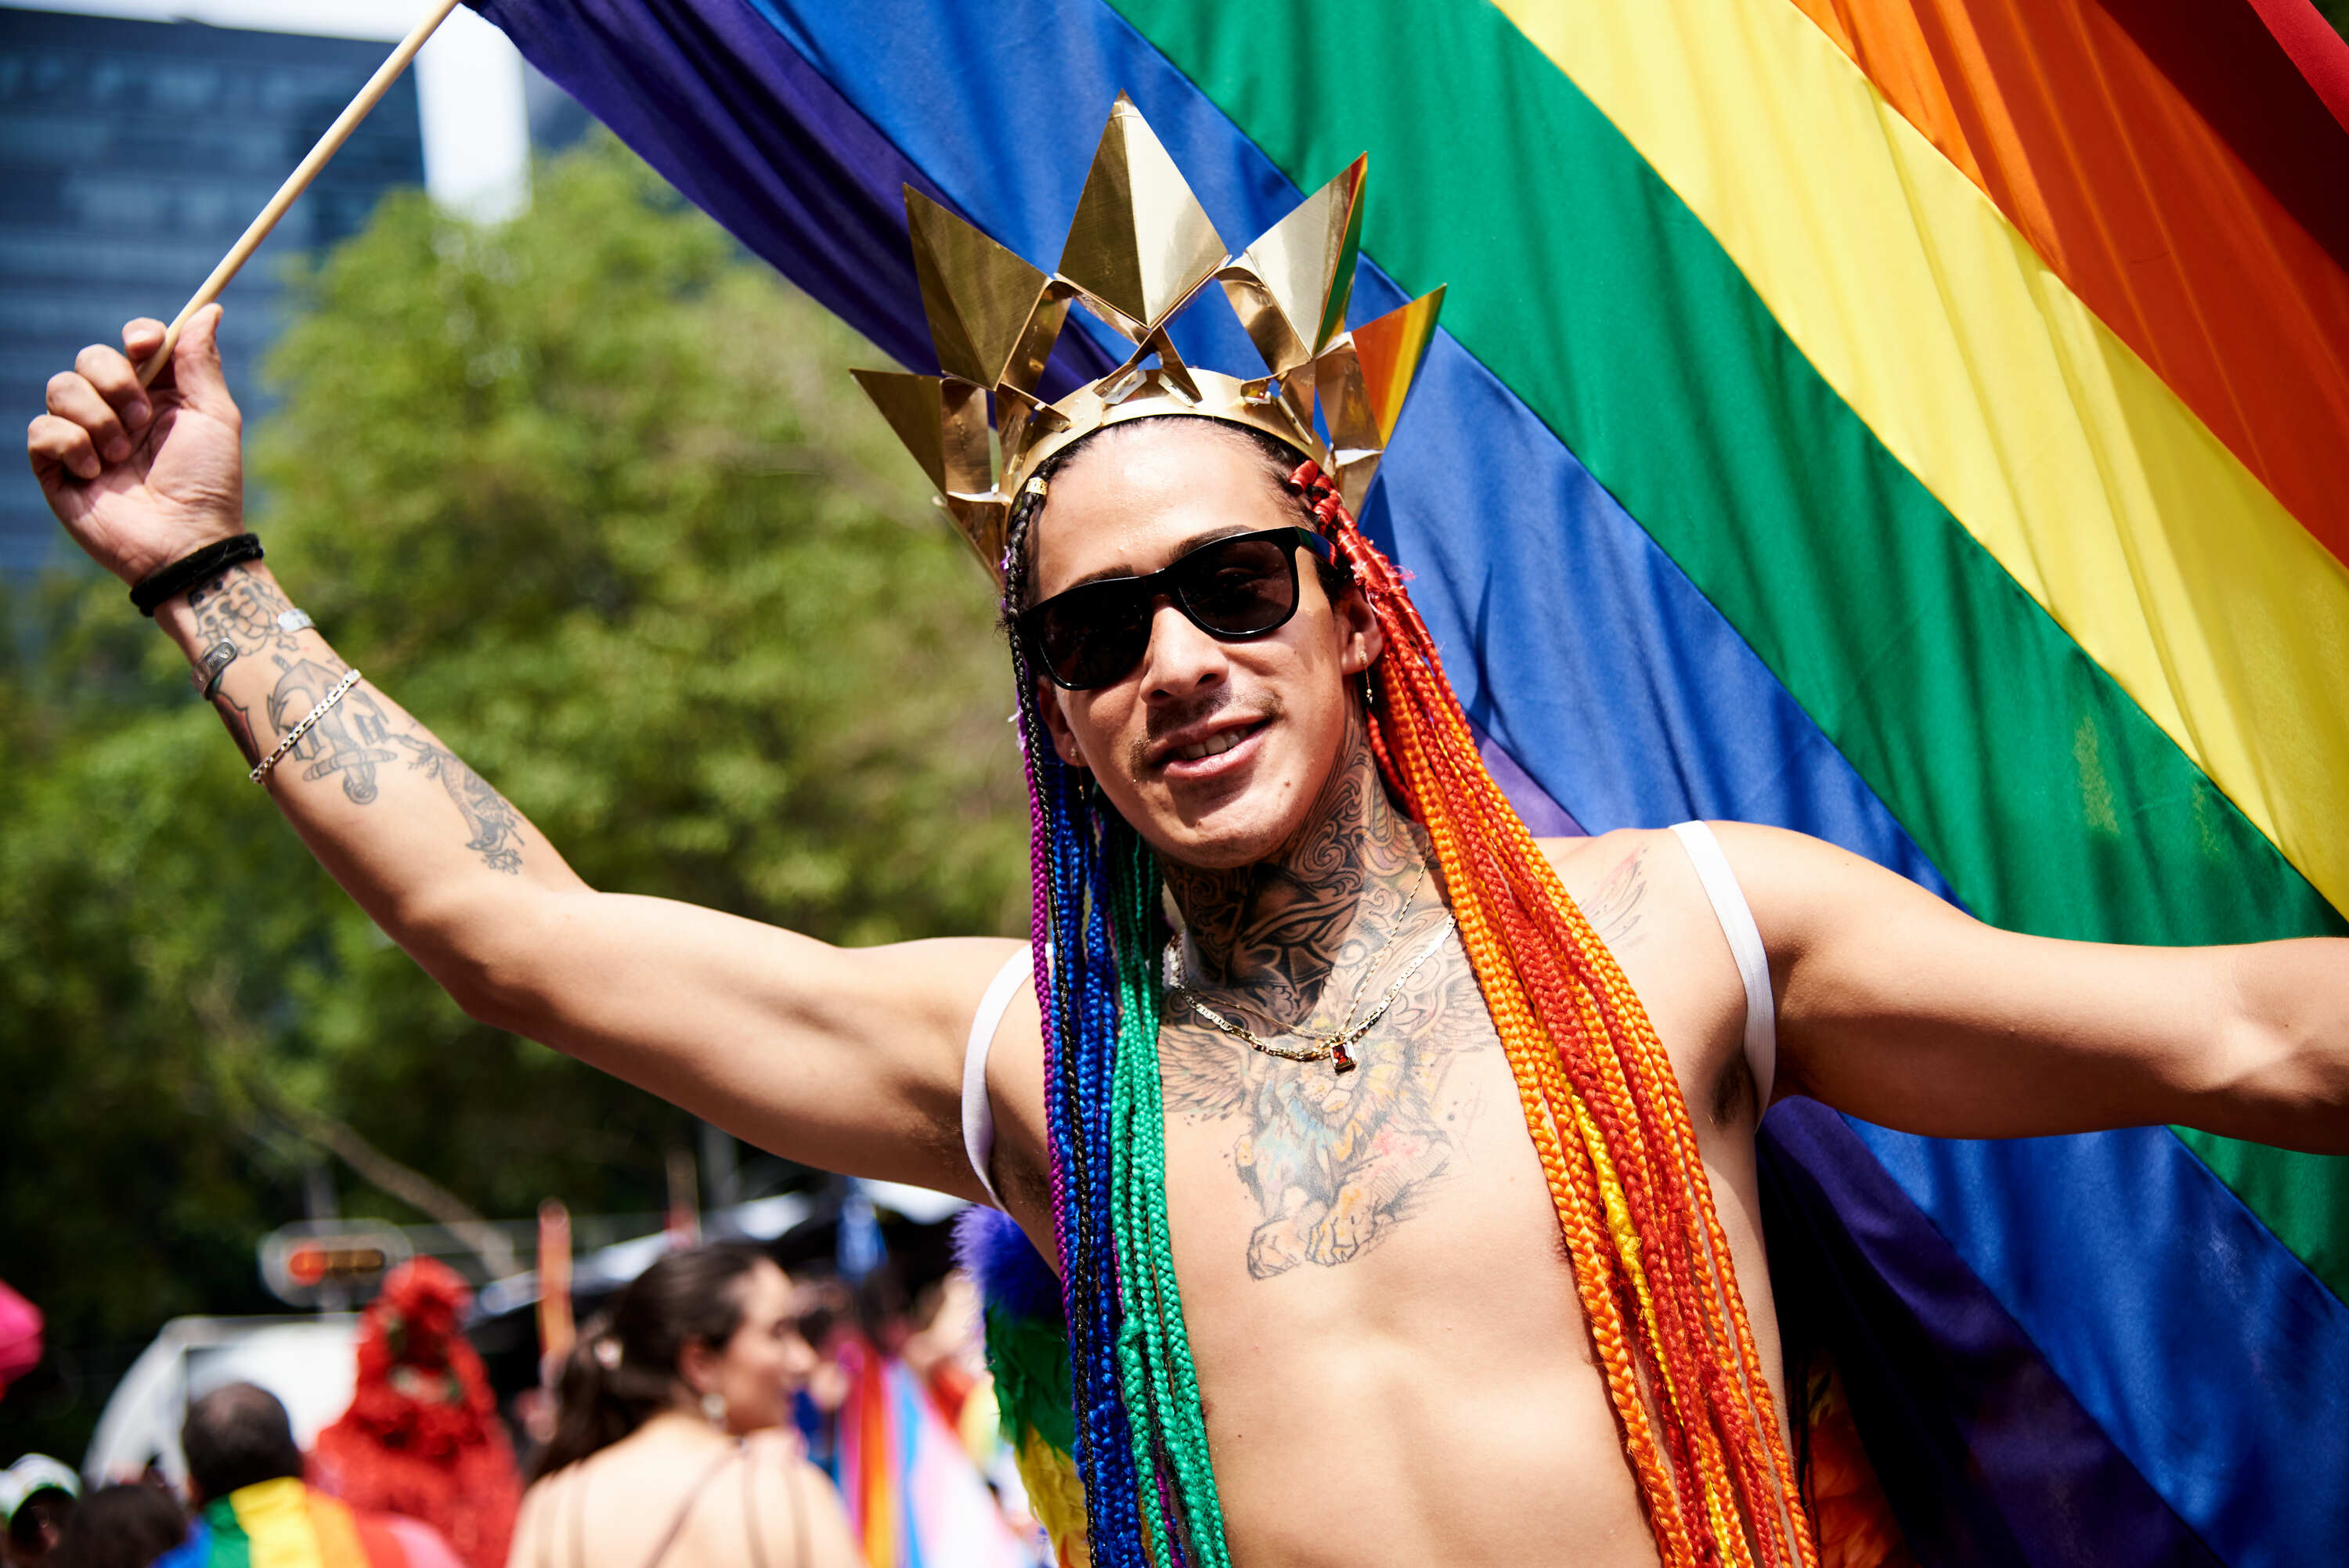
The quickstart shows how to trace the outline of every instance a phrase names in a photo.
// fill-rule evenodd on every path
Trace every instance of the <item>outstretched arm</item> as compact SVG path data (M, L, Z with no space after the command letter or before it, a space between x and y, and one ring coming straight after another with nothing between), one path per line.
M305 720L317 716L263 780L296 830L357 903L475 1017L554 1046L659 1094L757 1144L832 1169L976 1192L957 1142L961 1031L1009 943L976 938L849 951L714 911L591 890L512 805L385 693L381 670L346 685L348 668L317 629L305 626L265 563L231 564L158 608L157 622L187 655L250 768L267 759ZM242 529L239 417L221 377L212 310L191 320L163 377L142 395L130 366L161 341L160 323L131 323L122 353L94 346L49 386L49 409L27 432L33 468L61 521L99 562L130 583Z
M2311 1152L2349 1153L2349 940L2314 938L2224 947L2157 949L2023 936L1987 926L1889 871L1818 841L1773 829L1728 824L1719 833L1762 927L1778 999L1782 1092L1805 1094L1880 1125L1945 1138L2024 1137L2167 1122Z

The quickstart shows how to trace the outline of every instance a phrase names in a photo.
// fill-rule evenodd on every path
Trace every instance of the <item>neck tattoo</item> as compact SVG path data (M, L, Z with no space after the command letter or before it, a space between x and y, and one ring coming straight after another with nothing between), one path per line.
M1350 704L1340 754L1298 834L1273 854L1244 867L1213 871L1164 861L1167 889L1181 914L1177 945L1162 965L1170 1000L1179 1000L1197 1024L1262 1054L1290 1060L1331 1061L1340 1075L1355 1066L1351 1048L1401 1001L1403 985L1441 951L1452 923L1411 959L1402 974L1381 989L1381 973L1396 943L1413 939L1408 921L1423 892L1438 881L1430 847L1385 795L1359 713ZM1313 1031L1302 1047L1273 1044L1283 1035L1303 1035L1312 1019L1330 1016L1340 1002L1339 984L1352 991L1353 1000L1334 1032ZM1234 1006L1267 1026L1269 1040L1227 1016ZM1194 984L1214 990L1217 1006L1202 1003Z
M1426 880L1425 863L1387 938L1365 969L1362 981L1338 1029L1301 1047L1278 1046L1208 1005L1184 979L1179 934L1170 939L1163 957L1165 987L1182 996L1202 1021L1264 1055L1296 1062L1331 1061L1334 1074L1342 1075L1357 1068L1350 1050L1382 1019L1413 975L1443 947L1457 923L1450 914L1431 941L1408 963L1365 1016L1355 1018L1378 965L1401 934L1405 920ZM1301 1026L1282 1032L1292 1036L1301 1032Z

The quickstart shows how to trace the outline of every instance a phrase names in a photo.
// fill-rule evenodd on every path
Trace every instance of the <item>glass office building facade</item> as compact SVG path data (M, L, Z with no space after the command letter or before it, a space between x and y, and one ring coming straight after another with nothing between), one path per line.
M380 42L306 36L0 7L0 401L16 431L43 407L45 382L87 342L116 340L121 322L140 315L170 319L389 50ZM422 181L422 141L413 78L403 77L321 175L225 294L224 343L232 387L249 415L259 407L259 366L280 320L279 273L285 256L330 245L358 229L386 190ZM19 576L72 552L26 471L0 484L0 573Z

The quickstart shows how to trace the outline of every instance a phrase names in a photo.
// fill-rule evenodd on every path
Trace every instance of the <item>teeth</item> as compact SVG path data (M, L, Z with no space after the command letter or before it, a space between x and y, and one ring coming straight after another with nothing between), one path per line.
M1195 761L1223 753L1230 749L1245 738L1246 730L1229 729L1218 733L1201 743L1178 748L1178 757L1184 760Z

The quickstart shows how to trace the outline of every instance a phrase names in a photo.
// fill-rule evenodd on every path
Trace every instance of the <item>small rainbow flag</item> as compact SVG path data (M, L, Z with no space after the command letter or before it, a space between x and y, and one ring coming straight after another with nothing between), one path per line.
M989 1489L912 1372L898 1359L884 1357L859 1338L839 1347L849 1392L837 1416L835 1479L868 1568L1029 1568L1030 1560L1009 1527Z

